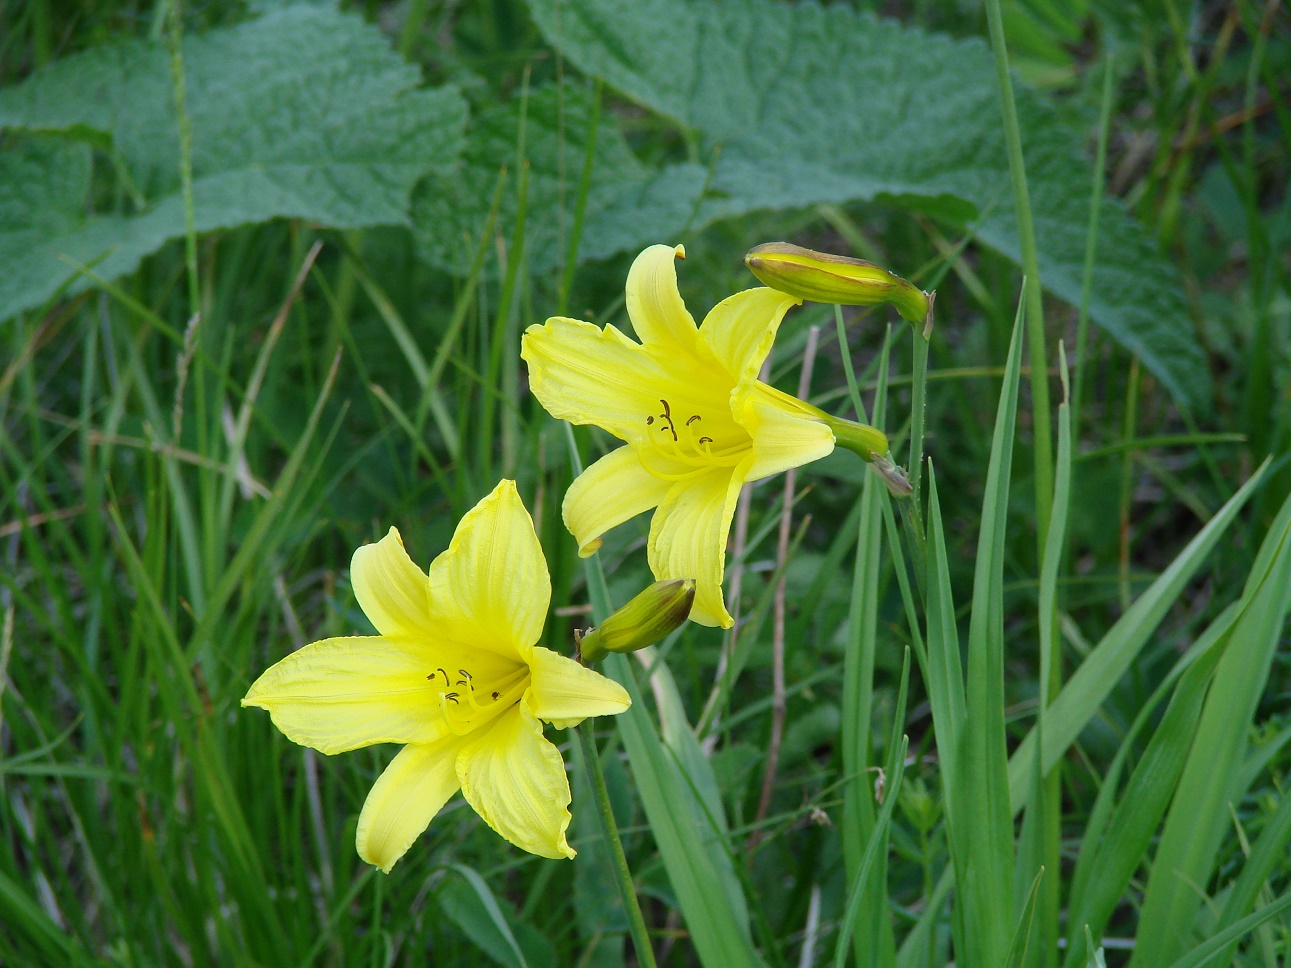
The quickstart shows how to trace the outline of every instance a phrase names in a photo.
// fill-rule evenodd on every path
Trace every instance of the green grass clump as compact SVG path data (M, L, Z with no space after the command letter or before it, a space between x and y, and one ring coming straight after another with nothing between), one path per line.
M951 5L917 4L896 23L842 5L554 0L442 5L412 3L233 8L19 5L0 39L0 963L17 965L322 964L689 965L1268 966L1291 959L1286 618L1291 605L1291 414L1287 70L1291 27L1281 7L988 3L989 19ZM681 288L696 314L754 281L739 262L747 248L776 238L876 261L938 294L928 340L886 310L794 309L771 354L769 382L824 409L883 426L917 491L898 502L846 452L749 488L727 556L730 633L689 624L652 651L605 663L634 695L632 713L552 736L572 766L574 863L523 855L452 802L388 877L362 866L353 848L358 809L392 749L325 757L293 745L238 702L258 673L304 642L367 630L347 580L350 553L396 524L419 561L444 550L458 518L503 477L516 478L551 565L554 609L542 644L570 655L579 629L647 584L644 518L611 531L597 557L580 561L559 505L576 473L615 443L597 430L559 425L531 397L518 346L523 328L557 313L627 327L622 284L632 255L650 242L686 243ZM633 938L598 806L609 803L651 946Z

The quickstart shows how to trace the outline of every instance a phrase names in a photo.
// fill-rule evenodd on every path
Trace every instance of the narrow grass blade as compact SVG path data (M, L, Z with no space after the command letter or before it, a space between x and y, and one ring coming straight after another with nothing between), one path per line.
M1286 865L1287 847L1291 840L1291 796L1284 794L1274 815L1266 824L1243 867L1240 875L1230 891L1217 925L1220 929L1225 930L1237 923L1239 915L1254 904L1267 880ZM1235 953L1235 944L1217 960L1217 964L1230 964Z
M1131 961L1132 968L1163 968L1176 960L1186 945L1199 903L1196 887L1208 883L1220 843L1229 822L1228 805L1239 792L1235 789L1241 774L1252 716L1263 691L1291 602L1291 496L1286 501L1262 545L1244 593L1245 608L1233 631L1234 648L1229 649L1219 663L1197 730L1197 735L1165 824L1144 899L1135 951Z
M1042 866L1033 880L1027 896L1027 901L1019 918L1004 968L1022 968L1026 963L1035 911L1045 870Z
M872 747L871 732L874 672L878 637L878 592L880 583L881 517L882 486L874 474L866 473L862 487L861 510L849 604L841 710L844 811L842 834L846 872L853 883L876 826L875 810L867 779ZM895 945L887 909L886 850L876 858L858 902L860 914L854 926L856 961L882 968L895 962ZM879 384L874 403L874 424L882 430L888 365L887 340L878 366ZM894 737L900 734L901 724L896 725Z
M905 757L908 747L908 738L903 736L898 748L897 770L889 777L883 805L880 810L856 873L852 880L835 950L834 968L844 968L851 937L851 931L859 912L870 870L881 850L886 847L888 830L893 809L899 797L900 786L903 778Z
M1228 633L1213 642L1206 652L1190 665L1177 687L1160 724L1134 772L1100 842L1082 844L1082 852L1087 849L1093 853L1088 888L1075 895L1070 913L1071 943L1065 964L1077 965L1085 958L1083 928L1101 936L1116 905L1121 901L1132 876L1142 862L1173 794L1196 733L1198 718L1213 674L1231 639L1233 623L1228 622Z
M718 849L709 852L716 873L721 879L730 904L740 923L747 924L749 915L745 897L729 851L722 846L730 843L730 833L716 775L688 720L682 699L671 671L653 646L634 653L649 670L649 681L658 712L662 742L680 769L694 803L696 828Z
M712 835L706 839L695 822L695 811L690 808L691 789L657 732L627 657L610 654L603 670L626 687L633 706L615 719L651 829L701 963L709 968L763 965L752 943L746 915L743 921L731 903L718 858L726 858L725 846ZM599 559L594 555L583 562L595 620L600 621L613 611ZM575 473L582 472L572 432L566 436Z
M481 918L479 909L463 904L449 906L448 914L474 943L496 960L510 968L528 968L528 963L492 891L481 875L472 868L461 864L452 864L451 869L461 875L474 894L485 916Z
M1201 945L1169 964L1168 968L1201 968L1210 963L1221 964L1216 958L1225 948L1270 919L1291 908L1291 891L1277 900L1267 905L1217 934Z
M1003 566L1009 486L1016 421L1024 313L1021 301L1015 322L997 414L988 469L977 552L967 658L966 717L956 772L958 821L963 833L955 838L966 853L955 857L959 905L967 929L965 963L976 968L1001 964L1007 956L1013 928L1014 847L1005 732L1003 596Z
M1038 741L1033 761L1032 790L1020 840L1015 888L1021 893L1031 872L1043 869L1060 871L1061 763L1046 771L1040 758L1049 704L1061 685L1060 667L1061 655L1055 632L1059 570L1064 556L1066 526L1071 488L1072 464L1072 408L1066 398L1058 409L1058 448L1051 522L1043 550L1038 599L1039 657L1039 693L1035 728ZM1033 955L1031 964L1056 964L1059 908L1059 877L1053 876L1041 884L1038 906L1039 930L1037 942L1039 957ZM1068 385L1068 372L1063 344L1059 342L1060 375L1064 390Z
M1270 462L1266 460L1237 492L1113 626L1074 673L1048 708L1042 762L1046 771L1063 756L1127 670L1257 487L1264 477ZM1029 795L1029 775L1036 738L1033 731L1019 745L1010 760L1009 773L1013 811L1020 810Z

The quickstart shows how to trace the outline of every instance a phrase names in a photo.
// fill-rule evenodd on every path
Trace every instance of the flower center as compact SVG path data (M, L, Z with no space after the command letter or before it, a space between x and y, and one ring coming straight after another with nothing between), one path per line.
M653 452L694 469L678 473L667 473L650 466L651 473L665 480L680 480L716 466L735 466L748 448L748 441L739 439L738 433L720 430L715 419L710 419L706 426L704 415L699 413L685 415L683 410L675 410L668 399L660 398L660 413L647 415L644 422L650 429L648 446Z
M438 668L426 676L438 698L438 710L450 732L456 735L466 735L495 718L519 701L529 683L529 668L523 664L505 676L481 682L467 669L459 669L452 676L444 668Z

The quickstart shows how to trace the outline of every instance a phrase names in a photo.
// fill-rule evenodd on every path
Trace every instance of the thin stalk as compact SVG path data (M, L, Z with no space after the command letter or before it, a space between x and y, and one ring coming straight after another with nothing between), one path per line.
M772 664L773 690L771 734L768 743L766 766L754 821L755 831L750 835L748 849L752 854L762 836L761 824L766 818L774 789L787 711L784 662L786 606L786 578L785 571L788 555L796 480L796 468L790 468L785 475L777 550L777 567L782 574L775 588L773 613ZM808 398L820 331L818 326L811 326L808 332L797 392L799 399Z
M1122 610L1128 609L1131 602L1129 568L1130 546L1130 509L1132 502L1133 469L1137 447L1132 446L1136 432L1138 396L1140 377L1140 361L1135 355L1131 360L1123 428L1123 442L1126 446L1122 465L1119 516L1118 583Z
M602 833L610 849L616 883L621 895L638 961L648 968L655 968L656 962L619 835L594 737L581 729L577 729L594 794L597 798L598 812ZM597 561L588 570L588 591L593 609L593 618L599 623L609 616L612 610L608 590ZM582 464L574 437L572 425L564 423L572 472L575 478L583 472Z
M1114 55L1109 53L1105 66L1100 111L1096 157L1092 181L1090 211L1085 250L1081 294L1078 312L1075 370L1073 380L1071 405L1073 440L1078 441L1085 367L1089 316L1088 308L1092 287L1094 261L1096 253L1100 211L1104 183L1111 108L1113 97Z
M848 393L858 421L862 423L868 423L868 417L861 397L848 343L845 324L841 306L833 305L839 348L847 383Z
M573 225L568 245L558 297L557 315L567 315L569 299L577 263L577 258L594 168L602 98L602 81L598 77L594 83L586 146L575 208Z
M915 512L921 519L921 496L922 464L926 419L926 398L930 336L926 339L918 329L913 328L912 412L911 417L909 472Z
M999 0L986 0L985 5L1004 118L1004 130L1015 204L1025 285L1027 340L1030 358L1030 385L1032 401L1034 438L1034 480L1036 511L1036 533L1038 554L1043 555L1052 508L1053 486L1053 452L1042 290L1032 213L1029 198L1019 125L1010 74Z
M186 83L182 47L182 25L181 0L172 0L169 6L168 31L169 60L177 118L180 146L180 170L185 229L185 259L190 317L200 314L200 300L192 168L192 127L186 100Z
M590 729L578 728L574 730L578 735L598 809L598 815L603 835L609 847L615 880L622 899L637 959L640 965L655 968L656 964L648 933L638 901L632 877L620 839L596 743Z

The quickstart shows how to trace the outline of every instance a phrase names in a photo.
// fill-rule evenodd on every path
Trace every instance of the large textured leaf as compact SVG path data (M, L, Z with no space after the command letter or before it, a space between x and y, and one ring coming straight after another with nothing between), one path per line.
M419 73L393 53L380 33L357 17L311 6L290 6L255 20L190 38L183 46L188 107L192 123L195 220L199 232L281 217L304 218L340 228L405 223L412 185L431 168L451 166L459 153L466 106L454 88L419 90ZM62 255L81 263L97 262L97 272L110 278L132 271L142 258L184 231L179 138L167 49L158 41L129 41L92 49L59 62L0 95L0 127L43 135L12 138L0 159L0 239L0 318L40 304L76 274ZM91 190L90 142L105 147L103 170L115 176L117 204L100 205Z
M981 241L1017 260L1019 248L991 54L982 42L932 35L850 10L847 5L783 4L765 0L528 0L536 20L548 39L575 64L696 135L703 162L674 166L589 221L585 255L602 255L642 243L641 226L673 225L673 232L747 212L881 197L972 225ZM1174 272L1143 231L1111 200L1103 210L1090 315L1150 368L1182 403L1203 407L1210 398L1210 383ZM1044 286L1069 303L1079 299L1091 174L1077 138L1063 130L1053 112L1033 93L1022 89L1018 99ZM707 164L721 145L706 186Z
M529 167L527 205L536 215L526 221L526 261L533 272L547 271L564 262L592 118L591 92L576 84L537 87L528 98L491 106L474 118L460 167L427 177L413 194L413 225L420 256L431 264L459 272L465 269L485 226L500 170L515 171L523 122L525 160ZM654 176L631 152L614 118L603 117L597 129L595 153L580 250L584 253L614 251L675 232L678 223L666 206L638 203L638 208L654 220L637 224L629 246L616 241L617 230L605 214L638 202ZM517 201L515 190L504 192L499 224L513 225Z

